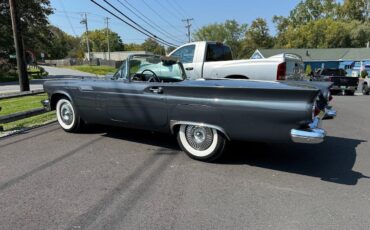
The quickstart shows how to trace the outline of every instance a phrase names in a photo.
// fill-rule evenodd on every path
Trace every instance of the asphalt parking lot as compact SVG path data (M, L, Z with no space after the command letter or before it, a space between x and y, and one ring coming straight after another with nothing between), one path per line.
M338 117L323 124L328 133L326 141L320 145L233 143L224 158L216 163L203 163L192 160L179 150L175 138L155 133L125 129L93 127L80 134L68 134L61 130L57 124L50 125L0 140L0 229L226 229L370 229L370 96L334 96L333 106L338 110Z

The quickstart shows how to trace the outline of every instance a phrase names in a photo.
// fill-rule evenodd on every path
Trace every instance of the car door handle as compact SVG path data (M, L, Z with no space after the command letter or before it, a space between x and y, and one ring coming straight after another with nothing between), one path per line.
M194 69L193 67L188 67L184 69L190 71Z
M161 87L152 87L148 89L153 93L158 94L162 94L163 92L163 88Z

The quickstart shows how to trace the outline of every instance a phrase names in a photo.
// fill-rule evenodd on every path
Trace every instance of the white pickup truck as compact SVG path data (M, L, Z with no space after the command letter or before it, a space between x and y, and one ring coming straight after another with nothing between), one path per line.
M222 43L216 42L199 41L185 44L179 47L169 54L169 56L179 58L183 64L187 75L190 79L209 78L219 78L242 79L265 80L271 81L282 80L301 80L304 76L304 65L300 56L293 54L282 54L263 59L255 59L233 60L233 56L230 47Z

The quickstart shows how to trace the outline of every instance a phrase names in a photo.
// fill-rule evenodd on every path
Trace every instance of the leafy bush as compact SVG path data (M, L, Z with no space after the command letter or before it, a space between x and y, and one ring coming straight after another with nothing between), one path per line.
M366 70L362 70L360 74L361 79L362 78L366 78L368 76L368 72Z

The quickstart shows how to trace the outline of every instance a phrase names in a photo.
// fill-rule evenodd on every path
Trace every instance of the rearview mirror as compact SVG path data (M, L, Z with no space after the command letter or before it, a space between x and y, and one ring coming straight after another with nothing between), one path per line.
M170 57L161 57L161 60L164 66L167 66L176 64L180 61L179 60L178 58Z

